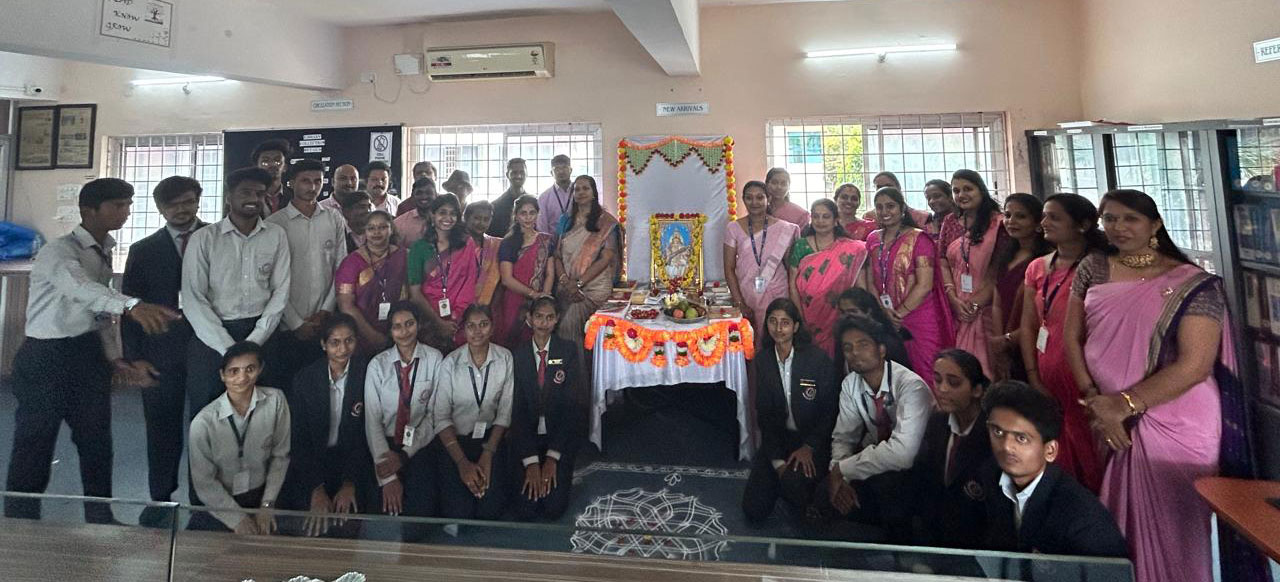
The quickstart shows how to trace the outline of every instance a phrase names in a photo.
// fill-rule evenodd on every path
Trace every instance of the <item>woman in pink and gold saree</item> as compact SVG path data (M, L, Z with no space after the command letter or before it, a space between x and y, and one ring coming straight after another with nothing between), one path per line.
M835 202L828 199L820 199L811 206L810 223L792 245L787 257L787 263L791 286L791 299L800 306L803 318L813 336L814 344L834 358L834 328L839 315L838 298L843 291L859 283L864 276L862 266L867 256L865 243L849 238L838 221L838 210Z

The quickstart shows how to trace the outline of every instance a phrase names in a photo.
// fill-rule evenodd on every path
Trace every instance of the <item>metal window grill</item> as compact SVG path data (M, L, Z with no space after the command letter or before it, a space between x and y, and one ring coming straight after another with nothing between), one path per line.
M1203 156L1195 133L1190 131L1177 132L1143 132L1115 134L1112 148L1115 160L1117 187L1141 190L1154 199L1170 235L1174 242L1195 261L1212 272L1211 258L1214 250L1212 224L1209 207L1207 202L1202 168Z
M1099 201L1102 193L1099 186L1094 146L1094 135L1055 135L1054 140L1055 160L1057 165L1054 185L1050 193L1065 192L1073 192L1089 199L1096 205Z
M791 197L794 202L807 206L818 199L832 197L836 187L845 182L855 183L864 194L870 191L874 174L885 170L894 172L902 184L907 203L916 208L928 208L923 193L925 183L932 179L949 180L952 172L962 168L977 170L984 178L994 196L1002 197L1008 187L1005 117L1003 113L981 112L919 115L806 117L769 120L766 125L766 153L769 166L786 168L791 175ZM873 204L869 196L863 195L861 211L869 210Z
M221 133L196 134L133 136L113 137L109 139L108 175L128 181L134 186L136 192L129 220L121 230L112 234L117 242L112 261L117 271L123 271L130 244L149 235L165 223L150 194L156 184L166 177L177 175L191 177L200 181L203 189L199 214L200 218L208 222L220 221L222 214L223 142Z
M453 170L461 169L470 175L473 192L468 201L493 200L507 189L506 164L509 159L517 157L525 159L528 174L525 191L536 196L555 182L550 169L550 159L562 153L571 158L575 175L588 174L601 183L603 141L602 126L597 123L531 123L524 124L409 127L409 167L418 162L429 161L437 165L439 179L444 182Z

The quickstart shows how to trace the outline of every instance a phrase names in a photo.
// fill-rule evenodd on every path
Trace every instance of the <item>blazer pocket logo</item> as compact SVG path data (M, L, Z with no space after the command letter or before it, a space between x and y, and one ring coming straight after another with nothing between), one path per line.
M802 396L805 400L812 401L816 399L817 392L816 387L812 386L806 386L802 393Z
M557 370L553 378L553 383L560 384L564 382L566 376L564 370Z
M983 501L985 498L984 491L981 485L977 481L971 480L965 484L963 490L967 497L975 501Z
M362 414L363 408L363 402L357 402L353 404L350 414L353 417L359 418Z

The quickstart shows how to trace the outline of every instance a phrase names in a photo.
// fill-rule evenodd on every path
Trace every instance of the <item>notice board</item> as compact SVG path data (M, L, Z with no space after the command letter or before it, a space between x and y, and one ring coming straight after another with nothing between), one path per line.
M224 167L227 172L252 165L251 154L257 145L270 139L285 139L293 150L289 163L304 158L314 158L326 164L323 197L332 191L332 173L339 165L350 164L360 169L362 183L365 178L364 168L372 161L383 161L392 168L389 192L394 195L402 191L399 172L402 165L402 125L386 125L382 126L247 130L227 130L223 131L224 145Z

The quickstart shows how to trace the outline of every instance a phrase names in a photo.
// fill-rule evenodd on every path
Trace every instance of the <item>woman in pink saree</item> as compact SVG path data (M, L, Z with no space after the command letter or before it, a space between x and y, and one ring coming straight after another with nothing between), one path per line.
M476 245L461 222L461 208L456 196L445 194L434 199L431 204L431 217L423 238L415 242L409 252L407 264L407 278L410 300L419 306L425 317L425 325L420 326L424 342L446 353L465 343L464 329L460 324L462 312L476 300L479 275Z
M996 282L992 260L1000 244L1007 240L999 205L991 196L981 176L975 171L962 169L953 174L952 185L953 195L961 216L960 220L966 232L946 248L942 264L944 286L956 324L955 347L970 352L979 359L988 377L998 377L994 372L989 351L989 339L1004 332L995 330L992 306L995 298Z
M1128 540L1138 582L1213 579L1210 541L1209 508L1193 488L1197 478L1250 471L1243 415L1244 398L1237 383L1232 382L1234 363L1222 282L1191 263L1169 238L1152 198L1136 190L1115 190L1104 196L1100 204L1104 229L1115 251L1110 255L1092 255L1081 264L1074 281L1065 334L1068 357L1095 432L1111 451L1100 495ZM1256 567L1257 560L1237 559L1233 551L1222 558L1224 569Z
M585 326L590 317L609 297L619 265L620 230L618 221L600 205L598 187L593 177L581 174L572 184L573 201L569 211L561 217L554 258L558 275L557 297L568 304L557 327L557 335L572 342L580 349L584 348Z
M363 245L344 259L334 276L339 310L353 317L357 326L358 344L362 353L369 356L378 353L391 344L389 314L390 305L407 298L406 283L407 250L391 243L394 230L392 217L384 211L374 211L369 216L365 224Z
M549 234L536 231L536 225L539 214L538 198L531 195L522 195L513 202L513 215L514 219L510 232L502 241L498 251L499 268L502 284L499 297L494 303L494 341L510 349L532 338L532 329L527 325L525 315L530 301L538 296L551 295L555 281L554 266L551 258L554 253L553 237Z
M834 358L834 328L839 315L838 298L843 291L861 282L864 275L861 268L867 257L866 243L849 238L837 220L838 212L836 204L829 199L820 199L811 206L810 223L792 245L787 257L791 299L801 308L803 318L813 335L814 344Z
M954 338L951 316L944 298L938 267L937 251L932 238L918 228L907 208L901 193L893 188L883 188L875 194L874 202L880 229L870 235L867 244L871 266L865 288L878 298L886 313L896 323L912 335L905 343L911 368L933 388L932 366L937 353L953 346Z
M741 196L748 215L727 224L723 247L725 275L734 303L750 321L758 337L764 328L765 308L775 299L789 296L788 274L784 264L786 251L799 234L799 226L768 215L768 197L765 184L759 181L750 181L743 187Z

